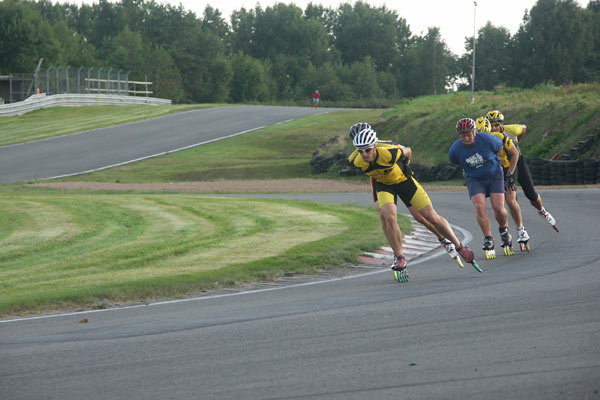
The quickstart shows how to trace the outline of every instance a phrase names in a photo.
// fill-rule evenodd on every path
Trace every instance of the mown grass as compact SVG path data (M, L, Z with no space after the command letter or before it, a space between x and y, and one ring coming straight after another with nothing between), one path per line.
M181 297L202 290L277 277L285 273L307 273L356 261L361 251L373 249L385 243L377 215L372 207L345 206L284 200L266 200L200 197L192 194L127 193L62 191L30 187L13 184L0 186L0 222L3 228L0 234L0 316L24 315L51 309L101 307L118 302L144 299ZM349 124L356 120L378 120L383 112L364 110L313 116L147 161L76 177L70 179L130 182L155 182L218 179L242 179L306 177L314 147L330 138L346 136ZM73 130L91 129L126 120L120 107L94 108L51 109L29 114L28 126L23 128L30 140L49 127L70 126ZM15 118L5 123L8 131L17 132L23 120ZM140 114L146 117L169 111L147 106ZM410 222L400 217L400 227L406 232L411 230ZM64 130L44 134L56 135L68 132ZM128 107L124 113L131 116L132 108Z
M378 219L373 208L287 200L230 198L189 195L176 195L58 192L41 189L0 190L1 222L3 226L0 236L0 316L7 316L68 307L101 307L107 303L145 299L181 297L193 292L251 281L272 279L285 273L314 273L317 269L356 261L360 251L374 249L384 241ZM405 231L410 230L410 223L403 219L400 226Z
M426 166L448 161L448 149L456 138L455 125L459 118L466 117L477 118L494 109L500 110L504 115L506 124L517 123L527 125L527 133L520 146L524 154L529 157L550 158L558 152L566 153L589 134L596 134L600 123L600 83L574 85L570 87L557 87L550 85L542 85L533 89L508 88L492 92L484 91L475 93L475 104L470 104L470 92L460 92L439 96L429 96L412 99L401 104L383 114L385 121L375 126L379 135L412 146L416 162ZM600 158L599 142L581 157Z
M97 106L75 107L57 107L42 109L18 116L0 118L0 146L5 145L35 141L82 131L117 125L194 109L220 106L216 104L199 104L194 105L146 106Z

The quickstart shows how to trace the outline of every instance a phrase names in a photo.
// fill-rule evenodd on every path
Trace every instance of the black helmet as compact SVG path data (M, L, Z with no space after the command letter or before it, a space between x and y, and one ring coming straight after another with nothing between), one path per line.
M367 129L371 129L371 128L370 124L364 122L360 122L351 126L350 130L349 131L349 138L353 140L356 135L363 130Z

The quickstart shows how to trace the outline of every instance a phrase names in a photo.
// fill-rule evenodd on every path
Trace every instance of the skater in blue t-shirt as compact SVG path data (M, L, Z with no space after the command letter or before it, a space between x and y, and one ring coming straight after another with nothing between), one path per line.
M491 203L495 218L498 223L505 256L514 254L512 247L512 239L508 230L508 218L504 203L505 197L505 190L514 190L514 173L518 157L518 153L512 156L508 170L506 182L504 182L503 170L497 153L503 149L503 142L495 136L485 133L476 133L475 121L469 118L463 118L456 124L456 130L460 137L452 145L449 152L449 158L452 163L462 165L464 169L470 198L474 206L478 223L485 237L483 247L486 259L495 258L494 242L491 233L491 226L486 207L486 197L490 197Z

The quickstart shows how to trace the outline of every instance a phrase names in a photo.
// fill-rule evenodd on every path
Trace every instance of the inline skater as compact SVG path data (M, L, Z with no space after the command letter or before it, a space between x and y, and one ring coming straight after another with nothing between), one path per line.
M470 118L463 118L456 123L456 131L460 137L452 145L449 151L449 158L452 163L462 165L465 172L469 195L475 209L477 221L484 236L483 250L487 259L495 258L494 242L491 233L491 226L486 207L486 197L490 197L491 203L495 218L498 223L504 252L506 256L514 254L512 250L512 238L508 229L508 216L504 205L505 193L505 184L503 177L503 171L497 154L503 149L503 143L496 137L488 134L476 133L475 121ZM509 179L506 184L509 190L514 190L514 181L513 176L517 161L514 157L509 167Z
M349 159L350 163L361 170L374 179L375 189L382 217L385 221L382 225L384 233L394 252L394 261L391 267L397 280L404 283L409 279L406 271L407 261L403 254L402 243L402 235L397 224L397 208L396 204L398 196L412 213L417 213L432 224L443 236L447 238L455 245L458 252L467 262L473 262L473 253L467 246L460 243L447 221L434 210L429 197L418 182L414 179L408 165L411 158L411 151L410 147L399 145L378 144L377 133L371 128L365 128L353 137L353 143L357 151L352 153Z
M425 226L430 231L436 235L440 243L444 248L450 257L456 261L459 266L463 266L461 261L458 257L458 253L454 244L438 232L434 225L433 225L419 213L409 209L414 219L419 223ZM372 194L375 208L379 213L382 226L385 233L385 220L381 212L378 200L373 177L370 177L370 182L372 190ZM372 129L371 125L365 122L359 122L351 126L349 132L349 137L352 141L356 135L361 131L365 129ZM396 146L392 141L378 139L377 144L383 147L388 146ZM349 159L357 157L359 153L358 150L354 150Z
M519 157L519 153L509 136L499 131L491 132L491 125L489 121L486 117L480 117L476 119L476 125L478 133L487 133L492 134L500 139L503 144L503 148L498 154L504 173L504 181L509 180L508 171L510 164L509 160L513 157ZM508 209L517 228L517 239L521 251L530 251L530 247L529 242L530 238L523 224L521 209L517 201L517 195L516 190L510 190L505 186L505 198Z
M532 178L525 158L521 152L517 166L518 170L518 181L525 195L541 217L556 231L559 231L554 217L544 208L541 197L535 190ZM504 125L504 116L499 110L493 110L487 113L486 118L490 121L492 133L499 132L506 134L510 137L519 152L518 143L524 138L527 129L526 125L518 124L514 124Z

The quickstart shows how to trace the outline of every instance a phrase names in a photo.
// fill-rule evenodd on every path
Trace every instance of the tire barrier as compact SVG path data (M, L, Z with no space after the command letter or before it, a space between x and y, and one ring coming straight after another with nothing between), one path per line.
M536 158L531 158L526 160L535 186L536 185L572 185L595 184L600 182L600 161L593 159L571 160L561 160L553 161Z
M525 158L535 186L576 185L586 185L600 183L600 160L594 159L568 160L560 160L552 161L539 158ZM344 177L363 175L360 169L348 165L346 153L337 153L330 157L323 156L315 152L310 164L316 174L337 171L337 176ZM462 167L447 163L441 163L435 166L426 166L415 164L410 165L416 179L420 182L463 180Z

